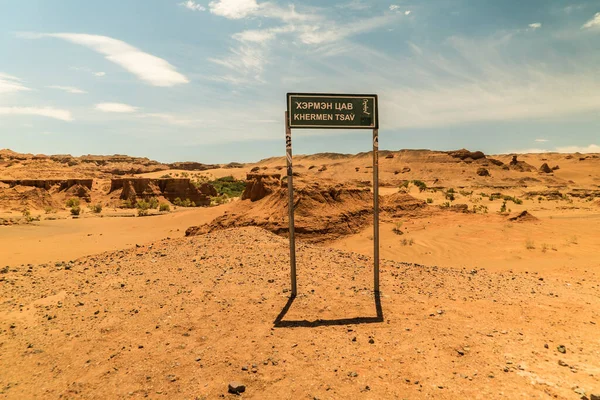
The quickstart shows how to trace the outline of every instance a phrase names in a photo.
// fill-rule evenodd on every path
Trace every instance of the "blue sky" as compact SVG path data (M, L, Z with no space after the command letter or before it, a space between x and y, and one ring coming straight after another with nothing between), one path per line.
M122 154L145 156L162 161L191 160L203 162L251 161L284 154L285 92L377 93L380 101L380 149L425 148L446 150L464 147L492 153L523 151L600 151L600 1L503 0L389 1L344 0L328 1L195 0L101 1L57 0L0 1L0 147L31 153ZM369 151L371 146L370 131L298 130L293 132L295 153Z

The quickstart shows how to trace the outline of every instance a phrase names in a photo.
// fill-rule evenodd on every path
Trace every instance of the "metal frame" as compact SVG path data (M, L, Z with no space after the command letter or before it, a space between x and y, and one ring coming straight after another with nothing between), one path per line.
M290 254L291 290L291 297L297 297L296 261L295 242L294 211L293 186L292 140L288 113L286 110L285 116L286 154L287 168L288 202L289 228ZM379 194L378 171L379 162L378 151L378 114L375 124L376 128L373 129L373 196L374 217L373 221L374 261L374 293L379 294ZM367 95L374 96L377 102L377 95ZM289 99L292 92L286 97ZM364 129L372 129L370 128L361 128Z

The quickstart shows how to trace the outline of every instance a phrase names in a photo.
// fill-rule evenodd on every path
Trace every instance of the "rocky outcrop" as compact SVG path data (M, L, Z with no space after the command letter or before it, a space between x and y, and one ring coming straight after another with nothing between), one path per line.
M210 169L215 169L220 168L220 165L208 164L204 164L197 162L177 162L175 163L168 164L171 169L176 169L190 171L202 171Z
M201 205L206 206L210 205L210 197L194 185L189 179L185 178L180 179L174 178L159 179L143 178L120 178L111 180L110 194L121 190L119 199L134 201L138 199L147 199L153 197L163 196L170 201L173 202L178 198L182 200L188 199L199 207ZM205 191L211 191L207 187Z
M485 154L483 152L479 151L472 152L468 150L464 149L459 150L446 152L452 157L460 159L460 160L468 162L486 158Z
M512 222L533 222L538 221L538 218L534 216L527 211L526 210L514 216L509 217L508 220Z
M545 173L548 174L553 172L553 171L547 163L543 163L545 164L542 164L539 170L541 173Z
M231 162L223 166L223 168L231 169L232 168L243 168L244 166L244 164L235 162Z
M518 155L514 155L511 157L513 157L510 163L509 164L509 168L520 172L532 172L537 171L535 167L523 161L519 161L518 159Z
M93 179L13 179L9 180L0 180L0 182L9 186L10 187L21 186L34 187L47 190L56 187L57 191L64 191L76 185L82 186L91 189L93 184Z
M250 199L252 202L260 200L273 192L280 184L281 174L257 174L251 173L247 174L246 183L246 187L241 198L243 200Z
M295 229L298 236L310 242L320 242L359 232L372 218L373 198L369 188L359 188L345 184L337 184L331 181L309 182L300 179L295 183L294 198L295 220ZM217 218L209 224L189 228L186 232L187 236L198 235L226 228L246 226L258 226L285 237L288 232L288 197L287 188L279 186L272 193L259 201L249 202L242 201L234 213L224 215Z
M489 177L490 175L489 171L485 168L482 167L477 170L477 175L480 176L485 177Z
M214 197L218 196L218 193L216 189L213 185L206 183L202 183L199 187L200 192L208 196Z

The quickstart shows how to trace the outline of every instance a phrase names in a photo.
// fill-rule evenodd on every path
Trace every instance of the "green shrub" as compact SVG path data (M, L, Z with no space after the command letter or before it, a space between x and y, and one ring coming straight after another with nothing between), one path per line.
M150 203L144 200L138 200L136 203L136 207L138 210L138 216L147 216L150 208Z
M213 206L220 205L228 202L229 201L229 197L225 194L223 194L223 195L211 198L211 204L209 205Z
M197 205L189 199L181 200L178 196L173 202L174 205L182 207L194 207Z
M97 203L97 204L90 206L92 212L97 214L101 213L103 208L101 203Z
M76 205L71 207L70 212L73 216L76 216L80 215L81 211L81 209L79 205Z
M400 189L404 188L408 188L410 181L406 180L399 186Z
M80 205L80 201L79 198L69 198L66 203L66 207L77 207Z
M170 207L169 204L164 203L160 203L159 207L159 211L162 212L168 212L170 211Z
M44 208L45 214L57 213L56 212L56 211L53 207L47 206Z
M418 180L413 180L412 183L419 188L419 191L422 192L426 190L427 189L427 185L422 181Z
M159 202L157 198L153 197L149 199L150 210L151 209L157 209L159 206Z
M230 198L236 197L240 197L244 190L246 186L246 182L241 180L237 180L231 176L228 176L207 182L212 185L220 195L226 194Z
M432 204L433 203L433 199L431 198L427 198L427 200L426 200L428 204Z
M500 209L500 213L505 213L507 210L506 201L504 201Z

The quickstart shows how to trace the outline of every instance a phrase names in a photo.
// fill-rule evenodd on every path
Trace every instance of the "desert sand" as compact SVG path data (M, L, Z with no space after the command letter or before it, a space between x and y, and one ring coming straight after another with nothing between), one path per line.
M271 399L536 398L593 399L600 390L600 155L590 154L487 155L463 151L445 153L423 150L380 152L381 293L373 293L372 154L294 156L299 296L290 300L285 158L278 157L243 165L165 164L128 156L85 157L26 155L0 150L0 335L0 395L4 398L237 398ZM211 186L218 178L247 179L241 198L228 198ZM170 205L170 211L150 210L147 217L122 204L151 199ZM84 212L74 217L64 202L77 196ZM228 384L236 380L246 387L241 395L228 394ZM175 206L174 201L189 195L200 207ZM100 213L90 211L95 203L103 206Z

